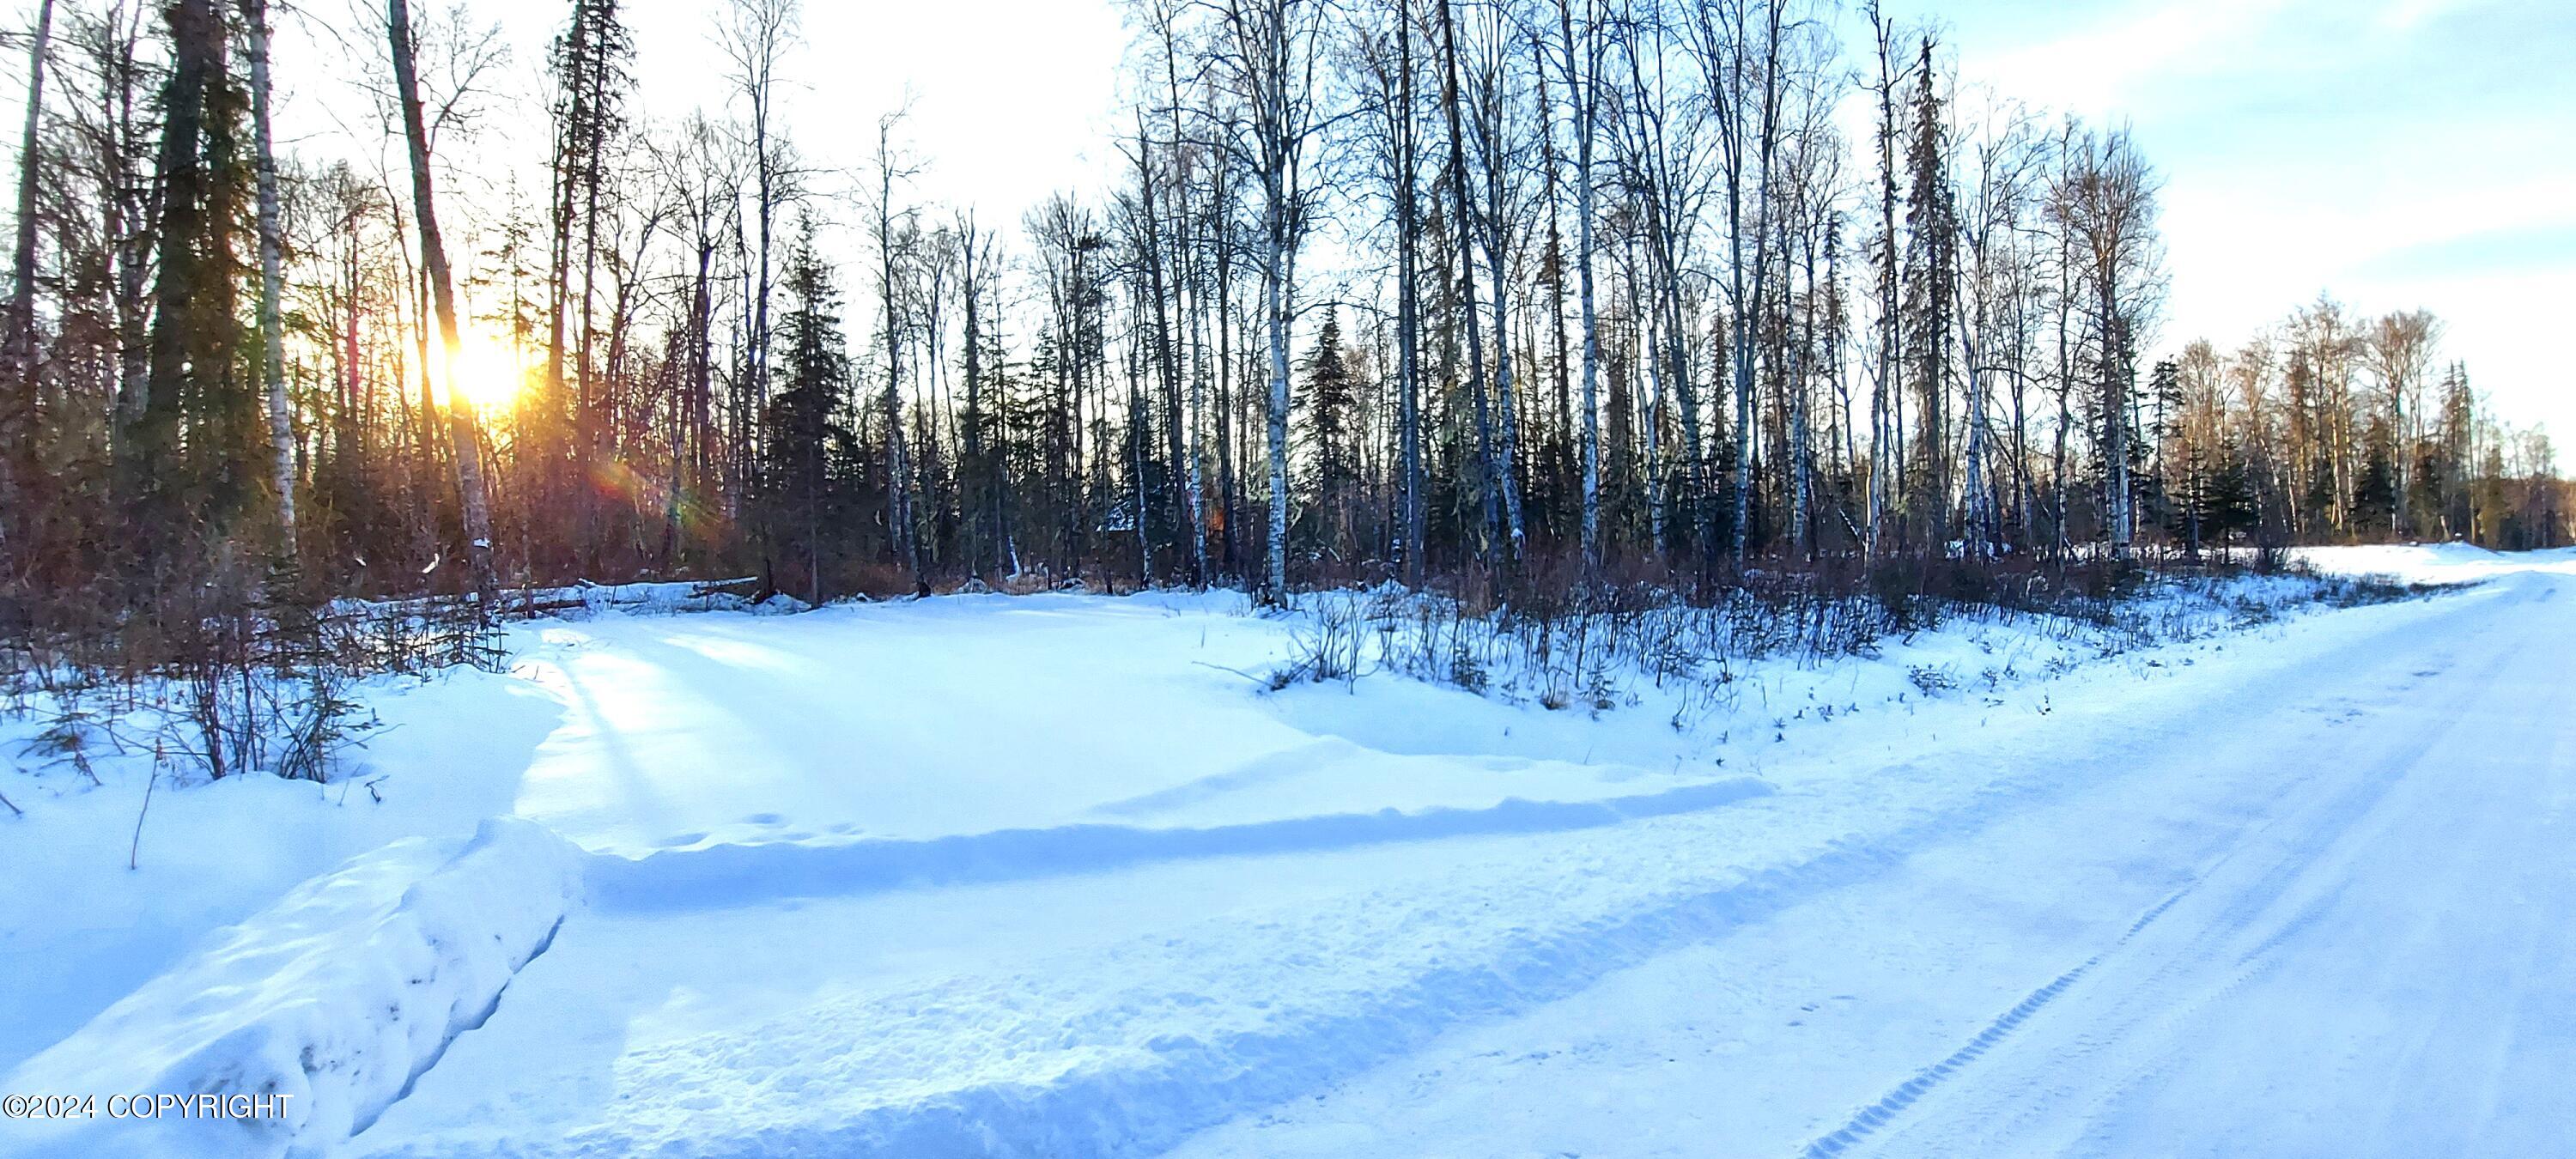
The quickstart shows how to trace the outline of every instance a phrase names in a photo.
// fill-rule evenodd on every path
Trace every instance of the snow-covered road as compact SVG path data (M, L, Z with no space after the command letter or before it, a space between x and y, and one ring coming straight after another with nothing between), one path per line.
M2576 605L2566 579L2516 581L2487 617L2451 638L2413 640L2366 678L2312 690L2286 709L2317 721L2304 729L2266 712L2275 737L2222 754L2222 767L2257 785L2267 771L2305 763L2312 770L2193 870L2187 883L2069 973L2084 972L2017 1036L1924 1103L1918 1116L1891 1123L1886 1152L1939 1154L2206 1153L2293 1155L2545 1155L2576 1148L2576 816ZM1900 1086L1878 1105L1893 1109L1923 1089Z
M1020 832L1056 842L1025 858L1009 842L924 847L913 876L816 867L813 843L713 844L668 851L680 890L606 890L517 981L491 1022L465 1037L354 1148L382 1154L1093 1155L2297 1154L2554 1153L2576 1138L2576 966L2567 931L2576 911L2576 687L2576 578L2524 571L2464 595L2315 616L2253 637L2159 650L2019 688L1786 735L1754 768L1773 791L1579 786L1562 796L1662 801L1631 815L1556 814L1445 831L1306 830L1289 842L1158 841L1087 861L1103 812ZM1204 778L1189 801L1301 776L1320 762L1299 758L1285 772ZM687 874L689 853L725 854L718 890ZM1256 837L1276 801L1233 819Z

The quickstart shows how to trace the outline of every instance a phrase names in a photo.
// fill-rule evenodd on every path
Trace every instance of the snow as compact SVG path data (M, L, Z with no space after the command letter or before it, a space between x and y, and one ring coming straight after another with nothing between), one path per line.
M1723 704L1651 688L1597 718L1381 676L1262 694L1228 670L1265 671L1294 625L1204 613L1187 603L1049 598L994 606L1041 613L1003 638L957 606L897 605L819 612L799 627L868 624L878 648L922 618L939 618L974 677L948 686L938 673L813 713L931 711L907 699L1009 688L990 732L1073 707L1112 723L1137 719L1125 690L1144 682L1151 729L1068 726L1066 747L1092 746L1084 789L1122 791L1055 824L901 840L728 842L717 836L593 867L599 905L573 937L524 975L514 1003L360 1141L367 1154L1144 1154L1403 1057L1466 1025L1577 996L1602 979L1835 893L1975 824L1999 802L2055 791L2055 765L1909 761L1929 743L2070 720L2084 702L2127 707L2188 669L2226 667L2219 641L2082 665L2097 649L2060 625L1966 623L1888 644L1882 656L1811 667L1789 657L1745 666ZM1620 778L1562 787L1601 802L1670 801L1658 814L1498 827L1515 806L1425 805L1416 782L1518 775L1554 764ZM880 765L887 780L981 774L969 737ZM1479 818L1478 828L1338 837L1357 808L1406 799L1390 823ZM1063 683L1063 666L1010 659L1011 653L1100 656L1099 690ZM1400 761L1386 784L1314 775L1344 763ZM2291 634L2256 651L2351 647L2345 632ZM772 646L852 656L872 642L826 635ZM1960 688L1927 700L1909 674L1924 667L1956 671ZM1158 745L1210 745L1197 769L1163 767ZM653 621L654 633L730 631L722 621ZM2424 610L2409 604L2342 614L2403 620ZM986 815L1030 816L1030 802L995 800ZM1286 848L1261 841L1285 831L1315 835Z
M562 706L521 680L459 668L429 682L377 679L358 691L384 725L335 785L250 776L180 787L176 764L156 776L148 741L119 757L103 749L92 756L100 786L69 767L40 764L23 747L38 727L32 720L0 720L0 760L32 767L32 775L9 775L5 792L28 816L0 819L0 978L0 1069L48 1046L173 964L207 931L243 921L301 882L398 838L469 836L485 818L510 812L520 776L539 743L562 719Z
M2576 547L2532 552L2502 553L2460 542L2402 544L2314 547L2293 550L2292 558L2321 574L2383 577L2403 583L2450 584L2481 582L2513 574L2535 571L2576 575Z
M633 858L600 856L590 864L588 877L607 906L646 909L740 904L749 899L846 895L901 887L1007 880L1090 872L1151 861L1285 853L1486 834L1539 833L1614 826L1626 821L1712 809L1769 793L1769 785L1753 778L1730 777L1649 794L1592 801L1537 801L1508 797L1482 808L1429 807L1408 812L1391 806L1372 813L1341 813L1235 825L1157 828L1087 824L995 831L922 840L782 841L696 847Z
M1300 687L1281 697L1257 696L1254 676L1278 665L1295 626L1247 615L1239 594L1202 596L977 596L823 609L780 622L747 616L625 617L542 623L514 639L519 674L566 706L567 720L536 752L515 807L590 850L634 859L669 851L802 842L847 849L854 838L911 842L982 833L994 848L1026 842L995 831L1047 832L1069 826L1221 829L1384 810L1490 809L1509 801L1594 801L1704 783L1718 774L1690 761L1695 746L1590 721L1536 725L1551 741L1536 750L1525 739L1407 751L1343 737L1335 703L1359 700L1343 685ZM1385 680L1396 703L1362 708L1363 720L1465 721L1489 735L1510 730L1531 714L1456 690Z
M1391 672L1269 689L1319 629L1323 596L1297 614L1255 614L1238 595L992 595L676 615L587 608L511 630L512 672L371 684L365 699L396 726L369 741L364 771L328 788L245 777L156 796L137 872L122 868L143 768L103 760L103 788L58 769L7 781L29 817L0 823L0 963L27 982L0 1034L9 1087L181 1083L185 1025L255 1026L259 1044L380 1042L295 1146L346 1155L1194 1155L2090 1153L2254 1148L2299 1153L2537 1152L2565 1113L2576 961L2560 931L2576 904L2562 654L2576 626L2569 555L2509 557L2451 549L2311 552L2317 570L2479 583L2431 599L2302 609L2308 582L2274 577L2164 590L2104 623L2021 617L1959 620L1846 657L1733 655L1687 679L1621 670L1600 706L1552 709L1547 679L1496 645L1484 695ZM353 1000L423 953L415 926L445 939L488 927L512 946L386 1023ZM400 905L491 815L528 848L419 891L476 903ZM309 1007L235 961L339 969Z
M393 842L295 888L274 905L211 938L193 954L0 1080L8 1092L281 1096L283 1114L256 1117L102 1116L47 1120L0 1120L13 1152L70 1156L116 1153L209 1156L310 1154L371 1125L460 1034L484 1023L515 972L544 949L579 897L578 855L533 822L507 817L487 821L471 840L410 838Z

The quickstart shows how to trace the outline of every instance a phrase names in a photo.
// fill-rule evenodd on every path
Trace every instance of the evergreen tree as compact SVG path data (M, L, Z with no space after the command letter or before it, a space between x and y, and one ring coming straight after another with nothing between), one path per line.
M2262 515L2259 495L2245 445L2231 435L2221 446L2217 462L2206 484L2202 535L2224 548L2233 534L2259 531Z
M781 388L765 410L761 462L753 506L756 533L770 565L785 559L799 568L808 602L820 602L826 594L824 574L853 509L848 480L856 458L857 437L850 425L849 403L854 382L839 311L840 299L830 271L815 252L812 225L805 222L782 272L788 307L778 319Z
M1911 363L1907 375L1916 391L1922 433L1915 446L1914 483L1908 491L1925 499L1919 514L1927 544L1946 543L1950 503L1951 436L1947 408L1951 375L1951 331L1955 323L1958 220L1948 168L1945 120L1947 105L1938 88L1941 75L1934 62L1935 41L1927 36L1920 43L1912 117L1906 136L1906 163L1909 174L1907 276L1903 344Z
M242 135L248 98L229 70L227 9L213 0L177 0L163 12L171 41L171 65L161 93L164 122L156 175L159 192L158 255L146 379L128 399L119 458L134 533L128 540L152 570L189 563L182 533L195 528L222 535L250 495L258 474L259 399L238 302L247 268L239 251L251 170Z
M1306 417L1306 432L1310 450L1306 490L1316 498L1308 532L1328 550L1338 550L1351 527L1347 493L1353 481L1353 420L1357 404L1355 382L1349 366L1336 310L1328 308L1303 365L1305 391L1298 404Z

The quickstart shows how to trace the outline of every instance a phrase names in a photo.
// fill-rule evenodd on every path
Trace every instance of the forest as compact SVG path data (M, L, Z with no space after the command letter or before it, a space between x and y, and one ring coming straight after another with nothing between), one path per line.
M566 0L534 105L503 91L504 41L470 10L398 0L336 12L253 0L41 0L7 43L25 64L12 274L0 347L0 629L15 637L120 634L233 608L459 594L478 619L516 593L579 581L743 577L805 601L952 590L1238 585L1268 595L1357 583L1557 588L1612 577L1721 588L1757 574L1860 575L1907 561L1973 571L2034 571L2336 543L2450 539L2512 549L2569 543L2572 502L2546 436L2491 411L2430 311L2363 312L2321 294L2258 334L2168 336L2159 168L2124 127L2060 117L1964 77L1940 27L1815 0L1129 0L1116 183L1061 191L1015 221L914 193L944 143L912 141L904 114L792 138L777 108L799 71L826 68L830 46L805 42L797 0L725 0L703 18L731 99L674 121L640 113L641 61L617 0ZM287 20L340 47L360 81L298 85L364 142L279 138L271 44ZM550 154L499 173L474 147L480 125L542 122Z

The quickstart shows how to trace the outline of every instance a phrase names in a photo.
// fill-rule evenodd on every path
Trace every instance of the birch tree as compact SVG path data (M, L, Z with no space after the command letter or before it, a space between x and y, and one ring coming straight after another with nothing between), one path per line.
M877 251L886 375L880 397L888 477L888 525L895 557L906 567L919 594L928 594L914 517L910 454L903 426L902 367L904 324L898 313L902 290L897 267L902 256L898 227L909 223L911 212L894 207L895 183L913 177L916 168L896 158L891 136L905 115L900 110L879 118L876 163L878 186L872 209L872 237Z
M2160 253L2154 230L2157 181L2125 129L2079 135L2068 167L2056 177L2050 210L2065 226L2090 295L2091 319L2097 338L2095 371L2108 539L2115 559L2128 560L2136 533L2130 459L2138 335L2148 320L2161 279Z
M749 111L753 204L751 222L756 263L749 276L748 326L743 408L755 410L766 403L769 388L776 223L779 210L795 196L797 174L776 125L778 70L782 58L796 41L801 12L799 0L729 0L716 28L716 42L732 68L728 78Z
M1328 120L1318 101L1320 27L1331 10L1325 0L1223 0L1215 62L1243 107L1229 127L1229 149L1251 174L1260 198L1260 258L1269 379L1266 408L1269 490L1264 598L1284 602L1288 594L1286 565L1289 491L1290 338L1296 312L1296 261L1308 229L1314 167Z
M259 326L263 381L273 459L271 472L283 557L291 562L297 554L296 439L286 380L282 302L284 245L277 164L272 131L273 88L268 0L239 0L248 35L257 191L257 225L260 255Z
M1754 325L1764 309L1770 269L1770 230L1746 222L1747 202L1756 213L1771 205L1774 155L1782 132L1780 112L1786 0L1714 0L1697 8L1694 45L1721 150L1729 253L1728 274L1732 329L1729 353L1736 412L1736 460L1731 541L1734 559L1741 567L1748 551L1753 480ZM1744 244L1750 231L1755 249L1748 262Z
M1601 26L1605 16L1601 0L1582 0L1583 16L1578 34L1574 0L1557 0L1559 34L1557 59L1571 112L1575 148L1576 256L1582 359L1580 433L1581 503L1581 551L1587 570L1597 570L1601 561L1600 502L1600 408L1598 389L1600 352L1594 281L1595 164L1594 141L1601 108L1601 84L1607 41Z

